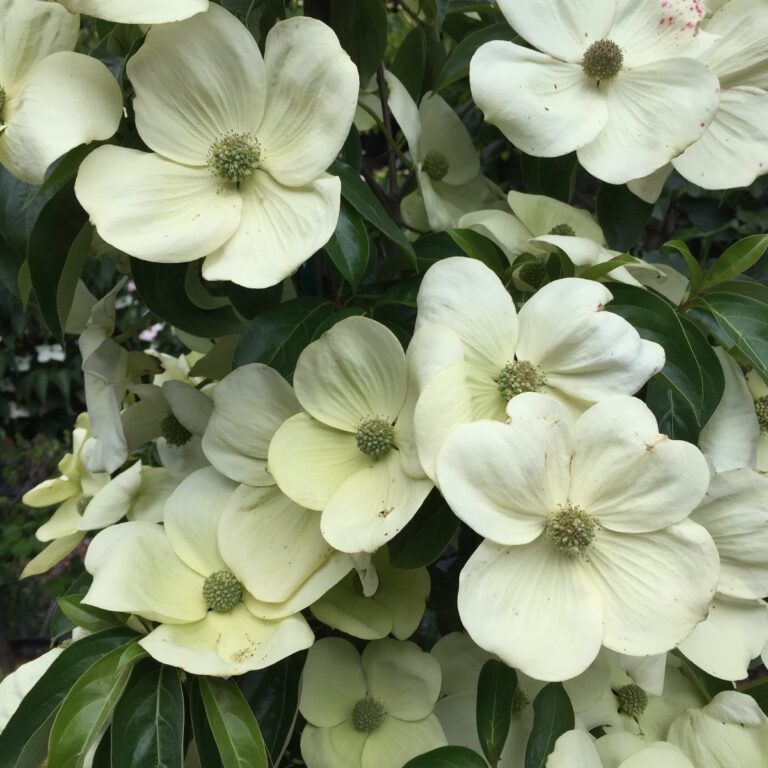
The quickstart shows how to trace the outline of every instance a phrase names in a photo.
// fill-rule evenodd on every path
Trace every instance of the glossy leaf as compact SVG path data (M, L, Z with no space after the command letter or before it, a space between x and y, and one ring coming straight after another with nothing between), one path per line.
M113 650L94 663L76 682L66 696L55 718L51 732L49 747L48 768L82 768L89 749L96 741L107 724L113 710L126 687L133 667L146 653L137 643L132 642L127 645Z
M393 567L405 569L413 569L429 565L437 560L453 537L459 525L459 521L437 489L433 489L416 514L403 529L388 545L390 562Z
M184 729L184 702L180 672L177 668L161 665L149 658L139 663L133 671L127 686L114 711L111 728L111 758L112 768L183 768Z
M653 204L647 203L634 195L625 185L617 186L602 183L596 199L596 210L598 221L602 229L609 247L614 250L627 251L638 242L654 208Z
M135 633L123 627L92 634L74 643L63 651L23 700L0 735L0 768L15 768L19 757L38 731L51 727L54 715L67 694L81 676L104 655L124 645L136 637Z
M684 259L688 268L691 287L691 293L698 294L703 284L704 278L704 273L698 261L693 255L685 242L680 240L672 240L664 244L663 248L677 251Z
M405 764L404 768L487 768L485 760L475 752L465 747L457 746L444 746L414 758Z
M425 76L427 57L427 44L425 32L421 26L417 26L409 32L402 42L390 67L393 74L400 80L414 100L418 103L423 92L423 84Z
M542 195L554 198L569 203L573 194L578 164L574 153L556 158L540 158L522 154L521 163L524 184L526 191L530 194Z
M200 691L209 725L213 734L223 765L227 768L268 768L268 759L265 745L257 722L241 691L233 681L218 678L202 677L199 679Z
M725 250L717 260L706 272L703 277L704 289L709 289L721 283L731 279L745 272L757 263L768 249L768 235L754 235L738 241Z
M310 297L301 297L269 309L257 316L247 327L235 352L234 361L235 367L250 363L259 362L269 365L286 377L291 376L299 355L312 338L315 330L319 324L333 313L333 305L326 301Z
M666 385L656 377L648 383L645 401L647 405L656 418L659 426L659 431L672 439L683 440L693 443L697 443L700 429L690 406L677 392Z
M195 677L190 680L189 691L189 711L195 747L199 758L200 765L206 768L223 768L216 743L206 715L199 684L202 678Z
M517 675L515 671L496 659L490 659L483 666L479 675L477 688L476 719L478 736L482 749L492 768L498 764L509 733L514 695L517 688Z
M69 619L73 626L78 626L91 632L96 632L113 627L119 626L124 623L114 613L88 605L83 605L81 601L84 595L75 594L65 596L57 599L57 604L64 615Z
M330 0L330 24L336 33L342 46L347 52L358 67L361 85L365 85L379 66L386 47L388 18L384 4L379 0L356 0L352 3L347 0Z
M452 229L447 231L451 238L467 256L479 260L499 275L503 272L508 264L498 248L491 240L472 230L466 229Z
M456 47L448 58L438 78L438 85L437 90L441 90L463 78L468 77L471 58L481 45L494 40L510 40L514 37L514 33L507 23L503 22L485 26L466 35Z
M341 208L335 232L326 246L329 257L346 281L352 286L353 290L357 290L368 264L370 248L367 231L362 217L344 203Z
M602 263L593 265L587 268L583 271L579 273L579 277L583 279L598 280L609 275L614 269L629 264L633 264L637 263L637 259L628 255L620 255Z
M553 750L557 739L564 733L574 728L575 722L573 707L567 694L561 683L549 683L542 688L533 701L534 718L533 727L526 745L525 768L545 768L548 756Z

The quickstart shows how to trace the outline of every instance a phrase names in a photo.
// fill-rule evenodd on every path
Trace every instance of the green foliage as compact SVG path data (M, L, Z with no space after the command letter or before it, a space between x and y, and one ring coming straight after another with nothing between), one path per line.
M534 700L533 704L534 714L533 728L529 737L526 749L525 768L544 768L548 756L553 750L557 739L564 733L574 728L575 722L573 708L566 692L561 683L549 683L543 687Z
M497 766L510 729L514 697L517 689L517 676L515 670L509 668L502 662L492 659L485 663L478 678L476 716L478 737L484 753L491 767Z

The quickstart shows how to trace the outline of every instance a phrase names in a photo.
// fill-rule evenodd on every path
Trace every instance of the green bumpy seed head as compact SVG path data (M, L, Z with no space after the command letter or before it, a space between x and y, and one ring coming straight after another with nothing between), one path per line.
M533 288L537 290L546 282L547 274L545 264L541 262L528 262L521 267L519 273L519 278Z
M631 717L637 717L643 714L648 704L648 698L646 692L638 685L632 683L621 688L615 692L619 703L619 711Z
M576 505L569 504L561 507L545 522L544 534L554 547L569 558L575 558L586 553L596 536L596 524L590 515L580 507Z
M370 418L362 421L359 426L356 435L357 446L361 452L377 460L387 454L393 446L394 436L394 430L391 424L382 418Z
M185 445L192 437L192 433L178 421L175 415L170 414L161 421L161 434L169 444L177 447Z
M446 157L441 153L434 151L429 151L424 159L422 163L422 170L434 181L440 181L447 175L449 168L449 163Z
M591 44L584 54L582 61L582 67L586 76L598 83L612 79L622 70L624 60L622 52L619 46L611 40L603 39Z
M372 733L380 727L387 715L386 709L382 703L368 694L366 697L358 701L353 708L352 717L352 722L355 729L360 732L368 733Z
M518 684L514 692L512 702L512 715L513 719L519 719L522 715L524 711L529 705L530 701L526 694Z
M760 431L763 434L768 433L768 394L759 398L755 402L755 409L758 420Z
M93 495L82 495L78 501L77 505L77 509L80 515L84 514L85 510L93 499Z
M498 390L506 402L517 395L526 392L537 392L547 382L543 372L539 367L525 360L518 360L506 364L496 380Z
M248 178L258 166L261 160L261 146L254 136L248 133L231 133L225 135L214 143L209 150L208 159L208 166L213 174L227 181L239 183Z
M0 114L4 108L6 101L7 98L5 89L1 86L0 87Z
M227 613L234 609L240 602L242 598L242 586L230 570L221 570L210 575L205 581L203 587L203 596L210 610L219 613Z
M575 231L570 225L563 223L557 225L550 230L548 234L558 236L568 236L572 237L576 235Z

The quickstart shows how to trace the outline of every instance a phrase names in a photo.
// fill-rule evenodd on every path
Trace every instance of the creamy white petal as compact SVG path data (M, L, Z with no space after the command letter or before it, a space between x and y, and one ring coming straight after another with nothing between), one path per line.
M85 534L80 532L76 532L54 540L49 544L25 566L20 575L20 578L43 574L60 562L75 549L82 540Z
M714 676L729 681L742 680L748 677L750 661L760 655L768 640L768 606L761 600L739 600L717 594L706 619L695 627L691 635L678 645L682 653L701 669Z
M302 682L299 699L299 709L302 715L310 724L323 728L329 728L339 724L350 717L355 704L366 696L367 684L360 657L354 646L349 641L339 638L324 638L314 644L307 655L302 676Z
M520 408L509 424L483 421L459 427L447 439L437 461L437 471L441 489L450 506L459 517L481 535L499 544L512 545L530 543L542 533L547 516L567 502L570 479L569 469L573 451L573 436L567 417L557 402L543 395L535 400L525 394L510 401Z
M546 760L546 768L599 768L604 768L603 764L594 745L594 740L588 732L579 730L571 730L561 735L555 743L554 749Z
M56 509L50 518L36 530L36 539L45 542L73 534L78 530L81 517L79 506L80 502L86 498L84 494L79 494L68 499Z
M633 180L627 182L628 189L636 196L645 202L655 204L661 195L665 184L673 169L671 164L667 164L650 174L641 178Z
M254 486L272 485L274 481L267 471L266 466L269 443L280 425L301 409L290 385L273 369L261 364L249 364L231 371L216 387L213 393L213 411L203 436L203 449L209 461L222 473L234 480Z
M162 392L167 401L171 411L181 424L195 435L202 435L205 430L213 409L213 403L210 397L189 383L175 380L163 382Z
M350 718L331 728L319 728L309 724L303 730L301 736L301 749L302 757L308 768L361 768L363 748L368 738L368 734L355 729Z
M154 621L178 623L198 621L206 615L208 607L203 597L204 578L187 567L176 555L162 527L156 524L136 521L111 526L98 533L89 546L85 561L86 570L94 577L83 603L108 610L133 613Z
M392 424L399 414L405 400L407 381L405 353L395 335L382 324L365 317L352 317L341 321L306 348L299 357L294 376L294 388L301 405L316 419L332 427L350 432L356 432L362 420L381 417Z
M0 136L0 162L18 178L31 184L42 184L48 166L75 146L109 138L116 132L122 115L122 95L117 82L105 65L96 59L77 53L64 51L52 54L33 68L9 108L11 113L4 131Z
M565 5L555 6L547 0L530 0L524 4L511 0L499 0L499 6L512 27L533 46L549 53L558 58L574 61L579 61L587 47L593 42L605 38L615 13L615 0L573 0Z
M73 12L107 20L127 24L154 24L178 21L207 10L209 6L208 0L128 0L59 0L60 3Z
M45 507L60 503L80 492L80 484L76 481L63 476L58 478L46 479L25 493L22 498L22 504L36 508Z
M103 528L116 523L128 513L133 503L133 499L141 484L142 463L138 460L130 467L119 474L108 483L88 502L78 526L79 529L84 531Z
M650 174L663 166L702 136L715 114L719 98L719 82L704 64L693 59L681 58L646 64L622 71L606 89L608 120L600 134L592 141L578 149L578 158L583 167L600 180L613 184L621 184ZM679 109L681 103L687 105L685 110Z
M583 672L597 655L603 638L603 608L599 590L584 564L579 559L569 559L556 550L541 536L530 544L516 547L504 547L485 540L470 558L461 573L458 597L458 607L462 622L472 637L480 646L497 655L506 663L539 680L565 680Z
M141 472L141 483L132 500L131 507L127 513L128 520L140 520L159 523L163 521L165 504L168 498L179 484L179 480L166 469L161 467L149 467L143 466Z
M419 108L403 84L390 71L385 71L385 78L388 90L388 101L391 112L398 124L405 138L412 156L420 159L419 143L421 135L421 126L419 114Z
M438 719L432 714L422 719L412 722L404 721L396 717L387 717L380 727L368 736L363 748L361 768L398 768L416 756L445 745L446 740Z
M477 51L470 62L470 81L473 98L484 114L487 121L497 126L508 139L527 154L539 157L554 157L569 153L594 141L608 123L608 100L604 92L598 89L585 77L579 64L563 62L541 53L504 41L493 41L482 45Z
M461 185L455 185L440 181L432 181L419 166L416 171L423 204L428 221L424 228L437 232L459 227L461 219L468 213L481 209L503 207L501 192L491 180L480 174ZM420 229L419 224L414 224L415 228Z
M392 617L392 633L398 640L405 640L417 630L424 614L431 584L430 576L426 568L408 569L400 569L389 566L387 550L381 550L375 561L380 580L380 584L374 596L375 600L387 607Z
M62 51L72 51L76 45L79 29L79 17L68 12L60 5L40 0L0 0L0 16L3 20L0 36L0 83L8 96L14 97L33 67L49 55Z
M207 12L177 23L155 26L148 32L145 42L136 54L129 59L127 72L136 92L134 103L137 130L148 147L164 157L186 165L205 166L213 143L225 135L255 132L262 118L266 94L266 76L263 60L253 36L234 16L213 2Z
M529 249L530 233L524 224L515 216L501 210L482 210L466 214L459 221L459 228L467 228L482 234L496 244L504 252L511 264L515 258Z
M618 394L632 395L653 375L663 368L665 358L663 348L658 344L641 339L634 327L621 317L605 310L605 306L613 297L603 284L579 278L565 278L546 285L527 301L519 313L520 332L516 357L540 366L544 371L548 388L560 394L586 402L593 402Z
M717 551L711 538L704 528L687 520L660 531L635 535L600 529L590 550L588 566L604 605L605 634L604 643L610 649L630 655L649 655L669 650L686 638L705 617L716 587L719 570Z
M430 480L412 478L403 471L397 450L391 450L389 454L357 471L335 491L323 509L321 521L321 531L326 540L336 548L344 552L374 552L393 538L414 516L433 486Z
M242 201L237 190L222 187L206 168L192 168L167 161L156 155L114 146L103 146L91 153L80 166L75 187L76 195L103 239L112 245L133 256L151 261L176 263L194 260L213 252L231 237L240 226Z
M421 650L415 643L398 641L390 639L382 639L368 644L362 654L362 664L366 679L369 694L383 703L389 715L400 720L410 721L419 720L430 715L440 692L441 676L440 665L435 658Z
M276 24L267 35L264 60L267 80L267 107L257 133L265 152L262 166L282 184L296 186L309 184L320 176L337 156L350 130L356 108L360 84L357 69L341 46L333 30L318 20L308 17L294 17Z
M563 224L570 226L574 231L576 236L590 239L597 243L602 244L605 240L602 230L594 218L588 211L571 206L561 201L543 196L524 194L513 190L508 193L507 198L510 207L515 215L523 224L532 236L537 237L549 234L553 228Z
M209 280L229 280L248 288L263 288L275 285L293 273L329 240L335 229L339 213L341 184L337 176L322 175L304 186L285 187L264 171L257 171L241 186L242 208L242 219L233 236L205 259L202 275Z
M162 624L138 642L152 657L163 664L181 668L191 674L228 677L267 667L300 650L308 648L313 643L313 633L302 616L296 615L277 621L265 621L252 616L241 604L228 613L209 612L201 621L178 625Z
M601 525L614 531L635 533L657 530L685 519L704 496L710 481L710 471L705 458L695 446L685 441L672 440L659 432L655 416L641 400L628 397L613 397L599 403L588 410L577 422L575 457L572 464L571 502L582 507L599 520Z
M285 494L302 506L310 509L323 510L340 485L357 472L371 465L371 459L358 449L354 435L328 427L303 412L285 421L275 434L269 446L268 464L270 473Z
M181 446L173 446L162 437L157 440L156 445L157 453L164 468L175 478L180 482L195 471L211 466L202 450L202 441L200 437L194 435L187 443Z

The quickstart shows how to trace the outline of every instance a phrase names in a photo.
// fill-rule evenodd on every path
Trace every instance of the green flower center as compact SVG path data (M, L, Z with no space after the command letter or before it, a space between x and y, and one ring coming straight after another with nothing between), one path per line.
M588 549L596 537L596 524L590 515L580 506L569 504L565 506L560 506L554 514L546 520L544 531L545 536L553 545L557 549L569 558L575 558L584 554Z
M4 108L6 101L7 98L5 89L1 86L0 87L0 115L1 113Z
M393 446L394 436L393 426L385 419L374 417L362 421L359 426L356 435L357 446L361 452L377 460L387 454Z
M759 398L755 402L755 409L761 433L768 433L768 394Z
M518 684L514 692L512 703L512 715L513 719L519 719L530 702L526 694Z
M595 80L598 85L601 81L613 79L622 70L624 58L620 47L613 40L603 39L591 44L584 54L582 61L582 68L588 78Z
M205 581L203 587L203 597L211 611L221 613L231 612L242 599L242 586L230 570L221 570L210 575Z
M538 262L528 262L521 267L519 274L519 278L533 288L538 289L545 283L547 275L545 264L537 261Z
M548 234L558 236L568 236L572 237L576 235L575 231L570 225L563 223L557 225L550 230Z
M648 704L648 698L646 692L638 685L633 683L624 686L615 692L618 700L619 707L619 711L631 717L637 717L643 714Z
M192 433L181 424L174 414L170 414L161 421L161 434L169 444L177 447L187 444L192 437Z
M355 729L360 732L371 733L378 729L383 722L387 714L385 707L381 702L367 694L366 697L358 701L354 706L352 714L352 722Z
M447 159L442 153L435 151L429 151L424 159L422 163L422 170L434 181L440 181L447 175L449 168L449 163Z
M228 133L212 144L208 156L208 166L213 174L225 180L235 183L239 183L248 178L258 166L262 158L261 145L255 137L248 133Z
M506 402L523 392L537 392L546 383L546 379L541 368L525 360L512 361L505 365L496 381L499 392Z
M82 495L78 501L77 505L77 509L80 515L84 514L85 510L93 499L93 495Z

